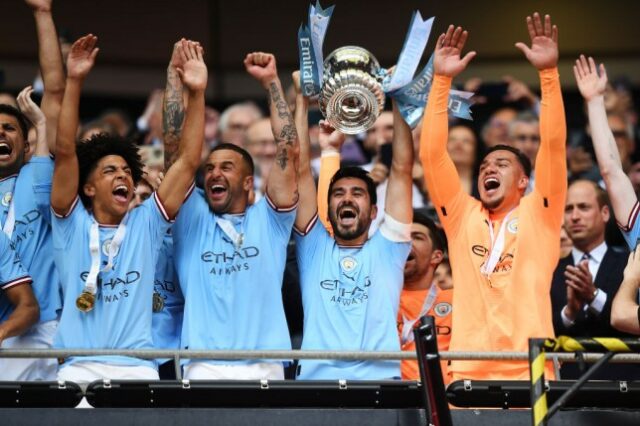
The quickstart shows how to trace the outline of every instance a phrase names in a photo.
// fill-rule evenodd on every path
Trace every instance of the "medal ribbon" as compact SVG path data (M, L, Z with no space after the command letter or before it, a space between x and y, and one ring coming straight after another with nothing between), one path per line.
M238 233L233 225L231 221L221 217L216 217L216 222L220 228L224 233L233 243L236 249L239 249L242 245L244 236L243 233Z
M505 239L505 230L509 219L514 210L512 209L504 218L501 224L497 237L494 234L492 222L489 222L489 230L491 242L491 249L486 262L481 268L481 273L488 277L492 273L500 258L504 249Z
M128 218L128 212L120 223L108 248L108 261L106 266L100 270L100 245L99 224L94 219L90 229L90 241L89 246L91 257L91 267L85 285L85 291L95 295L97 291L97 277L100 272L107 272L113 270L113 261L123 241L126 234L126 222Z
M427 296L424 301L422 308L419 314L415 319L411 320L407 319L404 314L402 315L403 319L403 324L401 332L401 342L403 346L409 343L413 342L414 338L412 331L415 323L430 310L432 306L435 301L438 291L438 285L432 284Z
M14 197L12 197L9 208L7 217L2 230L6 234L9 239L11 239L12 235L15 225L15 214Z

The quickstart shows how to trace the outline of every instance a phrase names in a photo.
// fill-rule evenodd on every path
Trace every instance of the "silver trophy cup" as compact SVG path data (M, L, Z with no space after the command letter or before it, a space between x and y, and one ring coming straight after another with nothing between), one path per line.
M324 60L323 80L319 98L319 104L321 111L328 122L332 127L346 134L358 134L371 128L384 107L385 95L382 86L382 77L380 71L380 66L376 58L368 50L355 46L345 46L335 50Z

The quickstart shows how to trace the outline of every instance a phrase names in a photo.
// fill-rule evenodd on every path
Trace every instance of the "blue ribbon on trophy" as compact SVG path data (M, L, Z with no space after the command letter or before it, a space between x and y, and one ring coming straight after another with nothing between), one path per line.
M426 106L433 79L433 53L428 62L421 72L408 84L397 90L388 94L396 100L401 114L409 126L413 128L418 124L422 117ZM451 90L449 98L448 111L450 115L463 119L472 120L470 108L473 103L471 98L475 93L465 91Z
M307 25L301 24L298 33L298 45L300 65L300 78L301 86L304 96L310 97L318 95L321 89L323 68L323 44L326 33L334 7L332 6L323 9L318 0L315 5L310 5Z

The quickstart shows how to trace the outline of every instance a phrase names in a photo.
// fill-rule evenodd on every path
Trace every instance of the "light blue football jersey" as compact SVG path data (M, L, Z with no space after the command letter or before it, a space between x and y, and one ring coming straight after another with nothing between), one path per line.
M301 349L306 350L400 351L396 322L404 276L404 266L411 247L411 242L394 242L385 237L380 229L361 246L351 247L338 245L315 216L305 234L295 231L304 317L303 339ZM352 380L376 380L400 377L400 361L361 361L299 360L298 379L323 380L347 379Z
M640 222L638 219L640 208L640 202L636 202L634 206L630 215L629 220L628 227L626 228L621 227L621 230L630 250L635 250L638 244L638 240L640 237Z
M11 236L12 245L18 253L23 266L33 278L33 290L40 307L40 322L46 322L57 318L62 305L58 273L54 265L49 205L53 172L53 160L48 157L34 157L21 168L19 174L0 180L0 229L5 225L11 200L13 199L15 216L15 226Z
M31 278L22 266L18 255L11 247L11 242L5 234L0 232L0 323L6 320L13 311L14 307L4 292L10 288L19 285L31 282Z
M154 303L158 304L155 299L159 297L161 301L160 305L155 306L152 318L152 334L154 346L159 349L178 349L180 346L180 338L183 320L184 300L182 293L174 267L173 242L170 230L165 236L160 251L157 264L154 285Z
M89 245L90 239L89 232L94 219L78 198L66 217L53 216L53 241L56 265L59 271L63 290L64 304L57 334L54 340L54 348L138 349L153 348L151 332L153 291L156 264L163 239L171 223L165 215L155 192L149 199L129 213L126 224L126 233L114 261L113 270L99 273L95 307L85 314L76 308L76 299L84 289L91 264ZM92 361L123 365L146 365L154 368L156 362L127 357L93 357L71 358L65 362ZM117 226L100 226L101 269L107 262L109 245L116 231Z
M281 290L288 242L295 217L295 208L277 210L266 197L248 207L243 215L225 215L239 234L243 234L242 244L237 248L217 223L217 217L210 209L202 190L196 189L189 197L177 218L173 229L175 263L185 300L181 346L187 349L238 349L253 350L261 349L290 350L291 346L283 305ZM233 361L222 361L227 365Z

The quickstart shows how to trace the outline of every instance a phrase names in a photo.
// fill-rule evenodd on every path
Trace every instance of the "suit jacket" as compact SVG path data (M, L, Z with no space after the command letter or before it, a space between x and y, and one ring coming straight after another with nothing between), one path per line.
M617 248L608 247L594 280L595 286L607 294L607 299L602 311L598 316L588 309L580 312L573 326L565 327L562 321L561 312L567 302L564 272L568 265L573 265L573 258L571 254L560 260L554 272L551 291L554 330L557 336L564 335L575 337L609 337L632 338L637 337L619 331L610 326L610 322L612 301L623 279L623 272L627 262L628 254ZM599 371L593 379L628 380L640 378L640 366L631 364L608 364ZM576 363L565 363L560 371L563 379L577 378L580 374L581 368Z

